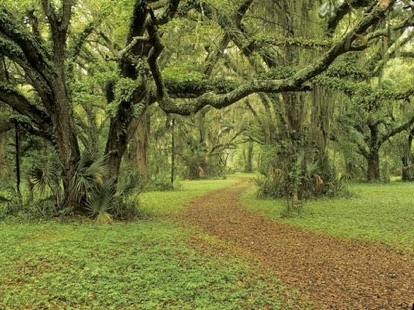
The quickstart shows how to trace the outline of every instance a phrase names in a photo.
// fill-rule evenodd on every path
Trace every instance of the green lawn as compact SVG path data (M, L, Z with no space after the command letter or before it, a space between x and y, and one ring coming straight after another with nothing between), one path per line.
M142 194L140 207L153 215L146 220L129 223L116 223L112 225L95 225L91 223L66 222L22 223L0 223L0 309L273 309L297 309L300 302L295 294L286 295L283 285L274 275L261 269L260 265L244 262L229 255L215 256L203 252L189 242L193 232L169 221L167 215L174 214L190 199L211 190L231 185L237 179L231 178L226 180L214 181L182 182L182 189L177 192L155 192ZM209 237L197 234L207 242L220 242Z
M379 242L414 252L414 183L395 182L387 184L356 184L349 187L354 196L350 198L343 198L312 200L305 202L301 215L281 220L280 215L287 204L285 200L270 200L256 199L255 194L256 189L254 186L244 194L242 201L246 208L260 212L277 220L294 225L303 227L326 234L360 240Z

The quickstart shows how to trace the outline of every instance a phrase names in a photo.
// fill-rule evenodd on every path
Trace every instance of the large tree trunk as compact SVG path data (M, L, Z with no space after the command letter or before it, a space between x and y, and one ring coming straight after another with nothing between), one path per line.
M54 141L60 161L62 165L62 175L64 190L64 196L63 207L74 207L75 210L80 210L80 207L75 199L77 195L74 193L73 182L74 177L80 157L80 151L77 136L77 132L73 117L73 112L71 98L66 79L65 60L66 32L62 30L63 31L53 32L54 51L53 58L53 62L55 66L55 76L50 77L51 83L51 87L53 91L53 102L45 105L49 107L55 141Z
M119 174L121 162L127 146L128 140L128 136L126 133L127 129L123 125L121 122L111 121L108 138L105 153L107 157L107 166L109 171L109 175L114 179L116 185Z
M121 163L129 142L131 140L137 129L146 111L142 111L142 114L135 118L130 114L128 114L129 108L124 110L121 106L119 113L124 114L111 119L108 137L105 152L107 157L106 161L109 172L109 176L114 179L114 185L117 186Z
M137 129L134 137L136 162L139 172L146 180L148 176L148 151L150 130L151 118L150 112L148 109L141 118L140 118Z
M378 181L380 180L380 166L379 151L375 149L371 150L369 154L366 159L367 159L367 166L368 164L367 171L367 179L369 182Z
M80 152L76 133L76 129L72 117L72 109L67 95L57 89L56 91L57 99L55 102L55 109L56 113L53 114L51 118L55 137L55 146L60 162L62 165L62 176L64 191L64 196L63 207L74 207L78 209L77 203L75 200L75 193L73 193L73 180L80 156Z
M142 116L139 120L137 128L133 137L129 143L127 159L127 166L133 169L137 169L143 183L148 180L148 149L149 145L150 125L150 112L148 109Z
M128 143L133 136L146 109L142 111L141 115L135 117L133 109L136 104L142 103L147 92L145 83L143 80L139 87L135 88L130 98L127 98L118 104L117 115L111 118L105 153L107 157L107 163L110 174L115 180L114 185L116 186L119 175L121 162L127 147ZM146 30L144 25L148 11L145 5L147 1L141 0L136 0L127 38L127 45L131 43L135 37L142 36ZM136 63L131 62L131 57L125 57L120 60L119 65L121 72L121 77L136 80L141 73L137 71L137 67ZM138 58L148 54L150 47L145 47L143 43L138 43L131 46L130 53ZM107 90L107 101L112 102L115 100L114 87L116 85L110 84Z

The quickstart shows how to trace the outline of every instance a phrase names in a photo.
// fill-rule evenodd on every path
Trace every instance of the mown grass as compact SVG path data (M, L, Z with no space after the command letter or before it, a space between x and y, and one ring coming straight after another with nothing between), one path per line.
M285 289L275 276L259 267L225 255L219 257L202 252L190 242L193 232L169 220L164 216L178 212L188 200L210 190L233 184L234 179L218 181L183 182L181 192L154 192L143 195L141 203L145 209L153 215L149 220L109 225L94 225L90 223L69 222L19 223L0 223L0 309L290 309L297 309L297 296L291 294L291 300L286 299ZM205 242L212 238L205 236Z
M245 207L259 212L272 218L289 224L307 228L325 234L359 240L382 243L414 252L414 183L394 182L387 184L355 184L350 186L350 191L355 194L349 198L341 198L314 200L306 201L301 214L284 219L279 218L286 205L286 200L271 200L257 199L255 195L256 189L254 185L243 195L242 202Z

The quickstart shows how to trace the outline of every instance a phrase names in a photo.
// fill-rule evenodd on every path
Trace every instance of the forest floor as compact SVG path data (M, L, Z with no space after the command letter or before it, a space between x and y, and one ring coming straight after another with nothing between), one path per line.
M244 209L239 202L241 194L251 185L244 178L234 187L214 191L192 200L178 218L182 223L202 229L204 233L214 236L224 242L225 246L213 246L195 234L192 240L193 244L212 255L221 255L229 251L243 259L258 259L267 268L276 274L288 287L299 290L302 297L311 301L316 309L412 309L414 301L414 257L410 254L384 245L327 236L272 220Z

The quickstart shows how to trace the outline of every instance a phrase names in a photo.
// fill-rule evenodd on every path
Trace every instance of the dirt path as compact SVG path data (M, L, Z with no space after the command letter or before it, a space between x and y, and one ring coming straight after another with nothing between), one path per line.
M241 194L249 185L244 181L229 189L219 190L193 200L180 217L185 223L202 228L204 232L218 237L224 241L234 245L260 259L266 265L275 271L284 283L299 290L302 294L312 300L318 309L411 309L414 302L414 261L413 257L379 245L365 244L342 239L319 235L302 229L289 226L257 215L242 208L238 202Z

